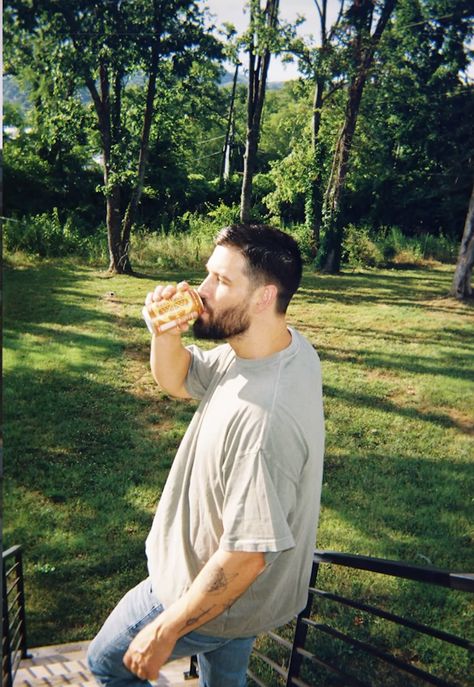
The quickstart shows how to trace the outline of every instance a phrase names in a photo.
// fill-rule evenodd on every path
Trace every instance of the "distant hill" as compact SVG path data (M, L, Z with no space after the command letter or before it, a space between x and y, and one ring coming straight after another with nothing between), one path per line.
M222 78L221 76L220 85L225 86L232 84L233 80L233 73L227 72L229 71L224 71ZM279 81L272 82L268 82L266 87L270 90L277 90L283 87L285 82ZM238 83L243 84L248 84L248 79L239 72L238 79Z
M5 75L3 79L3 98L5 103L15 104L20 106L22 111L25 112L31 107L31 102L30 98L31 94L30 90L19 85L14 76L9 75ZM232 84L233 80L233 74L225 70L220 81L220 86L228 86ZM128 83L135 85L140 85L143 81L143 77L138 74L129 78ZM283 87L285 82L269 82L267 86L269 90L277 90ZM90 102L89 95L85 88L80 90L80 97L83 102ZM247 84L248 80L245 76L239 74L238 79L238 83Z
M3 78L3 99L5 103L15 104L20 106L23 112L24 111L28 110L31 105L29 89L23 89L12 75L5 75Z

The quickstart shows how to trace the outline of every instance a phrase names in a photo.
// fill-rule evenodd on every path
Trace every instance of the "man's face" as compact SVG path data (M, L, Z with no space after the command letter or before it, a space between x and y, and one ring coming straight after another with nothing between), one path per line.
M252 292L251 283L245 272L246 263L245 259L239 251L227 246L217 246L206 264L208 275L199 287L198 291L202 299L205 309L203 313L195 322L193 326L193 332L197 338L218 340L227 339L243 334L248 330L251 320L250 308Z

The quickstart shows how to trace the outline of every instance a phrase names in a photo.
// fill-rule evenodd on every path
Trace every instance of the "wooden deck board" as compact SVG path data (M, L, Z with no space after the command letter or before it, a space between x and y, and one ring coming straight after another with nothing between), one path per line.
M86 654L89 642L78 642L74 643L35 648L30 650L31 657L22 661L17 671L14 682L14 687L98 687L88 668L86 660ZM165 665L156 683L156 687L197 687L198 683L197 679L184 680L184 674L189 668L189 658L184 658Z

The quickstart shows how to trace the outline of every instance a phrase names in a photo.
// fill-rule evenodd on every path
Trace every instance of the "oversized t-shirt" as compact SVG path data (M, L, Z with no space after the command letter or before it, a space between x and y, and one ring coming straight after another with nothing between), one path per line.
M310 343L295 330L289 329L293 339L287 349L259 360L239 358L228 343L205 352L196 346L189 346L192 357L186 383L188 394L201 401L180 445L163 491L146 545L149 572L154 592L165 608L181 597L216 550L265 552L266 567L250 587L231 607L199 629L200 633L228 638L251 636L285 623L305 606L319 511L323 464L324 432L321 376L319 358Z

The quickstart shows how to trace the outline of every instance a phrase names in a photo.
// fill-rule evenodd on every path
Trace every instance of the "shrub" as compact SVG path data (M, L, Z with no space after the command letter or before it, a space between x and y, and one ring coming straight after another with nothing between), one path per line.
M452 262L456 260L458 249L458 242L443 235L423 234L413 237L406 237L398 227L382 227L380 231L381 238L377 242L381 250L386 263L419 265L428 260L436 260L442 262Z
M5 222L4 237L4 243L6 250L11 252L20 251L36 254L42 257L57 257L75 253L84 253L83 240L75 226L72 218L68 218L64 224L60 221L58 209L54 208L51 213L44 213L23 218L19 220L9 219Z
M434 236L430 234L426 234L423 238L423 256L427 259L431 259L438 260L442 262L455 262L457 258L459 247L458 242L443 235L438 236Z
M58 209L54 208L50 213L43 213L18 219L11 218L5 219L3 234L6 253L22 252L47 258L74 255L93 262L106 260L108 255L107 234L105 227L99 228L92 234L88 234L88 227L84 225L74 216L70 216L63 223L60 218Z
M201 234L195 234L191 232L165 233L150 233L140 229L132 234L130 252L132 264L150 265L158 269L183 269L197 267L201 268L212 250L212 243L210 239L206 240Z
M380 249L370 237L368 228L364 227L358 227L351 224L346 227L343 245L343 261L348 263L351 267L376 267L383 263L383 255Z
M316 251L313 232L309 227L303 224L298 224L287 230L297 242L303 258L304 262L310 264L314 259Z

